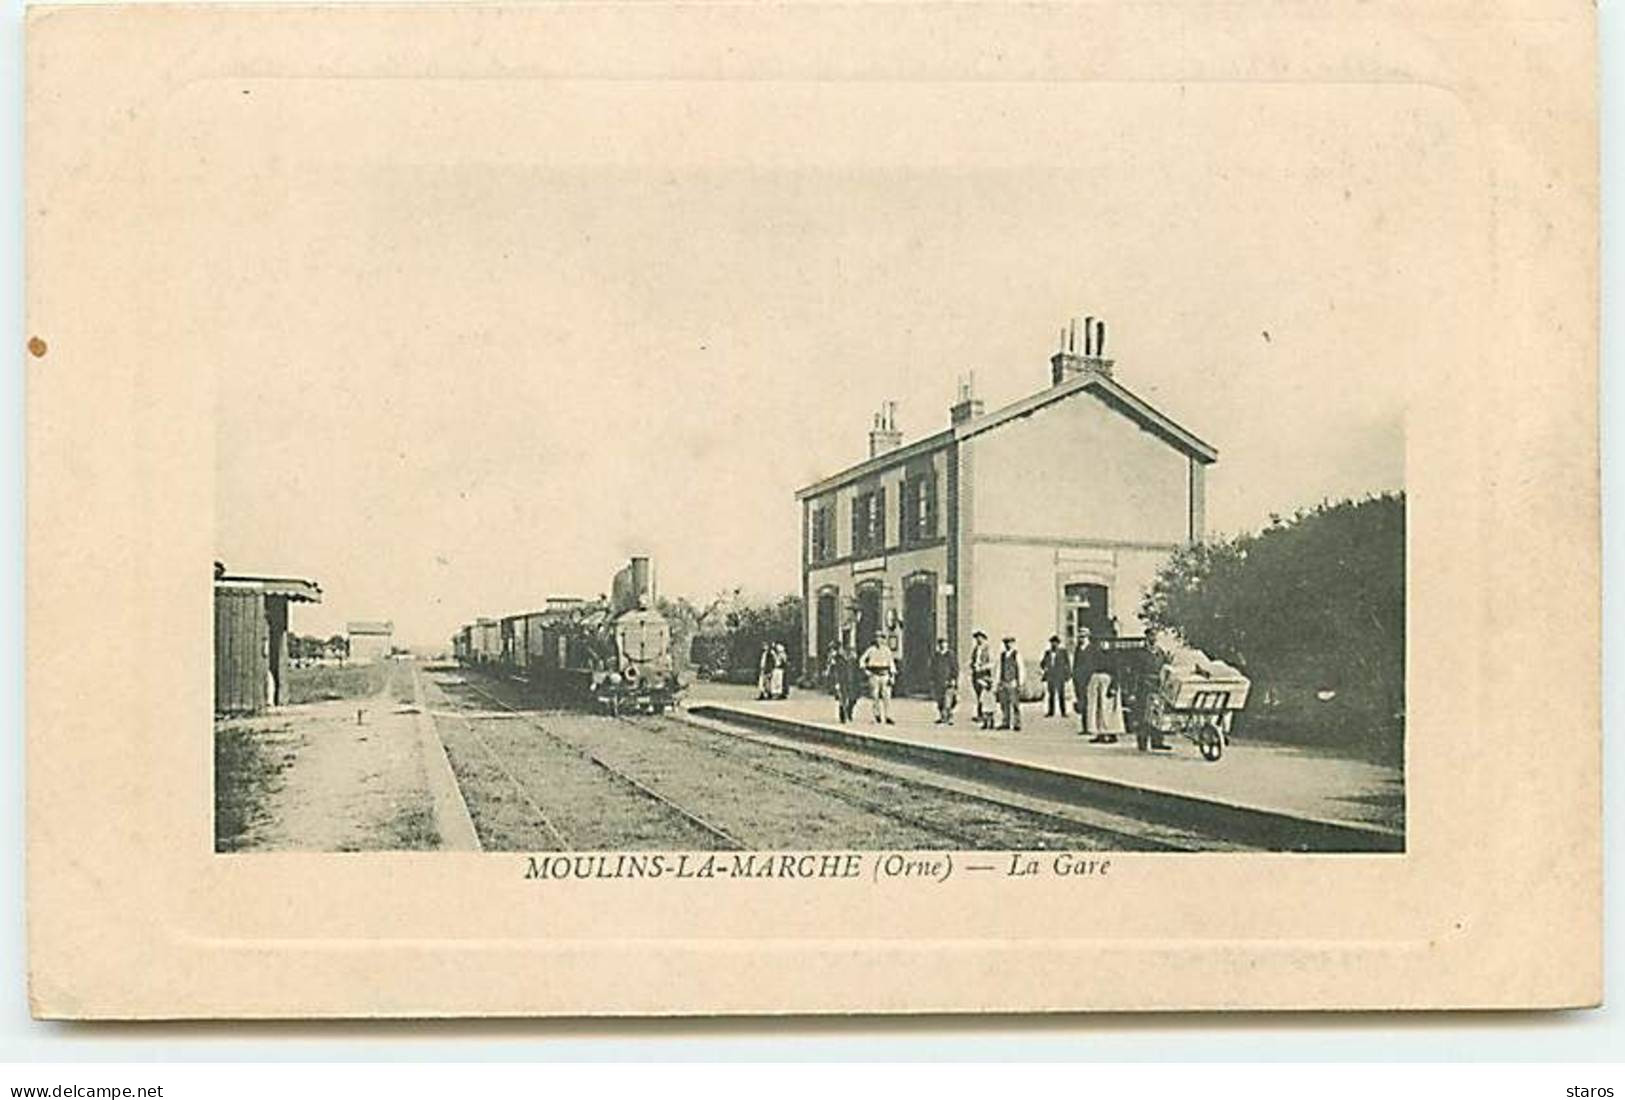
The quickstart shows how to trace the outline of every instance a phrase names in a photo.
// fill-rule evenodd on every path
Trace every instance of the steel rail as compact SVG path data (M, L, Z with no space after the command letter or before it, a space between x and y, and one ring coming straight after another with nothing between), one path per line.
M831 789L764 762L751 760L740 753L727 751L693 738L687 738L686 742L719 757L733 760L752 770L778 777L803 790L812 790L858 809L883 816L927 833L945 837L964 845L974 847L976 838L950 825L932 822L918 816L857 795ZM656 731L625 716L616 715L619 720L637 729L652 733Z
M468 716L454 707L451 712L462 724L491 761L509 781L528 805L542 826L558 843L559 849L565 851L573 850L573 846L563 832L551 819L529 789L513 772L480 734ZM448 701L453 702L438 685L433 685Z
M730 730L711 720L702 726L689 720L659 718L675 727L697 730L765 749L786 751L810 762L824 763L912 788L981 804L1038 821L1060 834L1093 834L1117 838L1161 851L1178 852L1195 850L1162 839L1134 833L1106 825L1084 823L1057 813L1018 805L987 795L940 786L917 778L897 774L868 764L810 750L794 745L765 742L745 732ZM821 791L855 806L868 809L927 830L953 836L962 841L977 839L947 826L936 825L880 803L870 803L860 797L819 787ZM717 755L733 758L749 767L781 776L805 787L807 780L767 763L748 759L741 753L728 751L697 738L687 738L688 742Z
M725 830L655 790L628 773L608 763L589 750L545 726L532 715L513 706L493 693L465 678L465 685L528 723L546 736L602 769L607 773L680 816L734 850L749 850L749 846Z

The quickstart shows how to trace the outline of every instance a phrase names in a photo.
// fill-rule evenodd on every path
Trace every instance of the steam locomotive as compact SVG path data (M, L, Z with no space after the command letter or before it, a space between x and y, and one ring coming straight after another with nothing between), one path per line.
M545 695L591 702L615 713L633 709L658 713L674 704L681 688L675 669L669 624L655 607L654 576L649 557L635 557L614 576L609 597L591 601L574 598L551 598L540 611L511 615L498 620L482 619L462 628L452 641L455 655L462 664L493 667Z

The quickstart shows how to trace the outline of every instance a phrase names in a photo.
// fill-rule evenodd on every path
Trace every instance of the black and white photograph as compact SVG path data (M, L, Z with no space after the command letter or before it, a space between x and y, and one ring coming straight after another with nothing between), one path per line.
M910 92L811 102L798 89L708 90L659 95L585 87L513 100L500 163L396 133L331 158L291 144L323 105L243 86L232 202L261 226L219 311L229 352L216 374L215 850L730 851L1403 852L1406 838L1406 378L1455 337L1461 318L1437 293L1454 232L1479 212L1455 198L1462 149L1436 139L1451 117L1405 93L1162 86L1060 95L1071 139L1039 157L1057 97ZM980 132L1006 118L1011 152L956 142L951 118ZM915 142L850 125L860 110L913 123ZM620 106L628 118L601 149L595 121ZM803 142L771 126L793 116L828 139ZM707 136L700 119L733 118L743 132Z
M1597 220L1591 12L1544 0L1518 8L1166 4L785 4L80 5L31 15L27 56L27 758L29 1010L44 1020L845 1017L1580 1008L1601 998L1602 886Z

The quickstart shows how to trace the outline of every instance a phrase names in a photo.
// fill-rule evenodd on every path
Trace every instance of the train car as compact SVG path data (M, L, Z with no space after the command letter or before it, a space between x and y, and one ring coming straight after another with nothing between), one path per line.
M454 658L460 665L467 665L472 663L472 645L471 640L472 626L465 623L452 638L452 649Z
M635 709L657 713L674 704L681 687L675 672L669 625L656 609L653 571L648 557L635 557L614 578L609 599L595 601L573 600L549 601L549 609L539 613L526 628L536 639L530 651L531 683L595 702L614 712Z
M495 619L481 618L473 625L471 647L474 663L481 665L490 665L498 663L501 657L500 623Z
M511 675L524 676L528 666L528 655L526 621L530 618L530 614L518 614L504 617L500 620L499 631L500 663Z

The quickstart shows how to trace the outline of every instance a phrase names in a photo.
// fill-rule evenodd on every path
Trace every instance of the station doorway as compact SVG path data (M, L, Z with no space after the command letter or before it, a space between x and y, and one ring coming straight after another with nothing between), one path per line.
M838 595L834 589L825 589L818 593L816 601L814 636L814 647L806 666L821 674L830 646L839 640Z
M936 596L935 575L925 573L913 576L905 582L903 614L901 688L911 694L931 694L930 665L937 635Z
M1104 637L1110 633L1109 593L1107 585L1095 583L1069 583L1064 586L1064 643L1069 648L1075 644L1081 627L1087 627L1093 637Z
M858 586L856 597L858 613L857 632L857 649L860 655L872 644L881 631L882 601L883 589L879 580Z

